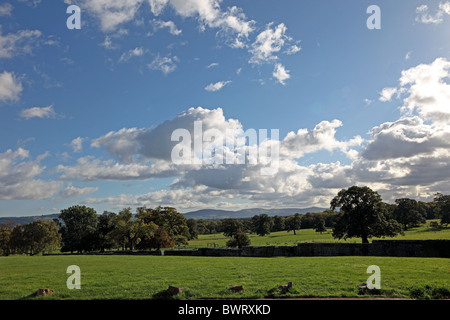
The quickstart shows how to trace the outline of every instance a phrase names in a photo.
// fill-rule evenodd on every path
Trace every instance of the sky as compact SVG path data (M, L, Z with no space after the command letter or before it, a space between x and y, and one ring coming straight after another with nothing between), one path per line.
M172 206L183 212L201 209L286 208L327 207L339 190L355 185L372 187L388 203L406 197L430 202L437 192L450 195L450 1L398 1L208 0L7 0L0 3L0 216L23 216L56 213L73 205L88 205L100 213L106 210L117 212L124 208ZM248 153L241 162L232 157Z

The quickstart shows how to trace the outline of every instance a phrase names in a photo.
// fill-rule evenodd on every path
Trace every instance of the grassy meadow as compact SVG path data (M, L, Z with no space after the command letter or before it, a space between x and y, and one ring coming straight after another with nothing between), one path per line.
M184 291L177 299L232 298L236 299L274 297L358 297L358 285L367 281L369 276L366 272L367 267L374 264L379 266L381 271L381 287L380 296L411 298L418 292L423 295L427 288L433 288L450 296L450 263L448 259L432 258L358 257L281 257L274 258L218 257L144 256L18 256L0 257L1 274L0 299L103 299L149 299L168 298L163 293L170 285L183 287ZM66 282L69 274L65 274L67 267L74 264L79 266L81 271L81 289L67 289ZM35 298L34 294L38 288L50 288L56 290L53 296ZM289 294L282 294L274 289L290 281L295 285ZM233 285L244 285L244 291L232 294L227 288Z
M361 283L365 283L370 275L366 273L367 266L378 265L381 271L381 289L376 296L395 298L450 298L450 259L440 258L360 257L285 257L263 258L241 257L193 257L171 256L101 256L87 255L33 256L15 255L0 258L0 300L39 299L61 300L124 299L168 299L164 292L169 285L183 287L184 291L177 299L231 298L236 299L275 297L359 297L358 287ZM295 234L283 231L264 236L250 235L252 246L275 245L294 245L300 242L336 242L329 230L321 234L311 229L300 229ZM427 225L409 230L402 236L398 236L393 239L450 239L450 228L436 230L431 228ZM191 241L186 249L202 247L225 247L226 238L221 233L211 235L200 235L199 239ZM66 282L69 275L66 271L69 265L78 265L81 270L81 289L67 289ZM56 293L47 297L34 297L38 288L52 288ZM294 282L294 287L287 293L282 293L276 288L290 281ZM227 288L233 285L244 285L244 291L232 294ZM360 239L348 239L347 242L360 242Z
M286 246L295 245L300 242L331 242L354 243L361 243L361 238L353 238L345 240L341 240L333 238L331 228L325 232L319 233L312 229L301 229L296 231L296 236L293 232L281 231L272 233L263 237L253 234L249 234L251 242L250 246L264 246L268 245L281 246ZM450 228L436 229L430 227L429 225L432 220L428 220L423 226L409 229L402 235L391 238L387 236L386 240L425 240L450 239ZM198 239L189 241L189 245L184 248L190 249L205 247L211 247L222 248L226 247L226 243L229 239L220 233L218 234L213 234L199 235ZM384 238L373 238L368 240L379 240Z

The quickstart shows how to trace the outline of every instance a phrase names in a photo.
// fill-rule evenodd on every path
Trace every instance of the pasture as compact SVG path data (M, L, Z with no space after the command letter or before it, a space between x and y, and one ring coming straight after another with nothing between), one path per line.
M448 259L432 258L356 257L294 257L260 258L238 257L192 257L170 256L100 256L74 255L70 256L16 256L0 257L0 299L61 299L65 300L118 299L149 299L168 298L163 294L169 285L183 287L184 291L177 299L231 298L236 299L274 297L358 297L358 285L367 281L369 275L365 272L369 265L379 265L381 272L381 290L378 296L387 297L426 297L427 291L431 289L448 298L450 294L450 263ZM81 289L68 289L66 283L70 274L66 274L66 270L69 265L79 265L81 272ZM35 298L34 294L38 288L50 288L56 291L53 296ZM276 291L277 287L290 281L294 283L293 289L287 295ZM234 294L227 289L233 285L243 285L245 290Z

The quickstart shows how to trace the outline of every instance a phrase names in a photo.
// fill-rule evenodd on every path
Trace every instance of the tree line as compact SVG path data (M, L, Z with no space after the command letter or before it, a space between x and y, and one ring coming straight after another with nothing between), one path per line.
M264 236L277 231L286 231L296 233L298 229L314 228L318 233L332 227L333 238L344 239L358 237L366 244L371 237L395 236L408 229L425 223L426 219L440 219L440 226L447 226L450 222L450 195L437 194L432 202L423 202L407 198L396 199L395 204L384 203L378 193L367 187L354 186L347 189L342 189L330 203L330 209L317 213L295 214L291 216L270 216L263 214L244 219L228 218L217 220L188 219L172 207L160 207L154 208L138 207L134 214L130 208L126 208L117 213L105 211L100 215L92 208L78 205L62 210L58 218L51 221L38 220L23 225L8 223L0 224L0 255L19 254L34 255L43 252L51 252L58 249L62 252L80 253L84 252L112 250L148 250L187 245L189 240L198 238L198 234L208 234L221 233L230 238L226 245L230 247L242 247L250 244L248 233Z

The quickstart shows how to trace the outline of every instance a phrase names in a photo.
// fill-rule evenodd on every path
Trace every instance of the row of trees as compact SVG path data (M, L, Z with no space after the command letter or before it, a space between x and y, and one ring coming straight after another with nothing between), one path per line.
M412 227L416 227L426 222L426 219L440 218L442 226L450 223L450 196L438 193L435 197L433 202L426 203L407 198L396 199L395 204L388 204L383 202L379 194L367 187L360 187L354 186L348 189L342 189L330 204L331 209L320 213L308 213L304 215L297 214L287 217L278 216L272 217L265 214L258 215L248 219L234 219L230 218L215 222L214 231L220 230L226 236L231 238L227 245L232 246L239 246L248 245L249 241L245 234L252 233L263 236L275 231L285 230L294 232L301 228L313 228L318 232L326 231L326 228L332 228L333 238L344 239L356 237L361 238L363 243L368 243L370 237L393 237ZM202 225L208 225L209 221L200 221L199 224L203 230L208 230Z
M58 248L63 252L79 253L94 251L104 251L108 249L127 249L131 250L138 249L158 249L188 244L189 240L197 237L193 221L187 219L174 208L170 207L158 207L154 209L143 207L137 208L137 213L133 214L130 208L125 208L118 213L108 212L98 215L94 209L84 206L73 206L62 211L58 218L53 221L36 221L23 225L15 225L8 223L0 224L0 254L7 255L16 253L34 255L41 252L50 252Z
M15 225L8 223L0 224L0 254L7 255L17 253L33 255L42 252L49 252L59 248L63 252L71 252L104 251L110 249L146 250L172 247L178 245L187 245L189 240L196 239L199 234L220 232L231 239L226 244L231 247L239 247L250 244L247 233L264 236L272 232L285 230L295 232L301 228L314 228L321 233L327 227L333 229L333 237L343 239L358 237L366 244L371 237L394 236L412 227L420 225L430 218L439 218L442 226L450 223L450 195L437 194L433 202L425 203L405 198L397 199L394 204L385 204L379 194L367 187L353 187L341 190L330 202L331 209L320 213L296 214L288 217L280 216L269 217L266 213L247 219L198 220L187 219L173 207L158 207L154 209L139 206L134 215L130 208L125 208L118 213L108 212L98 215L94 209L84 206L75 206L62 210L58 218L53 221L36 221L23 225Z

